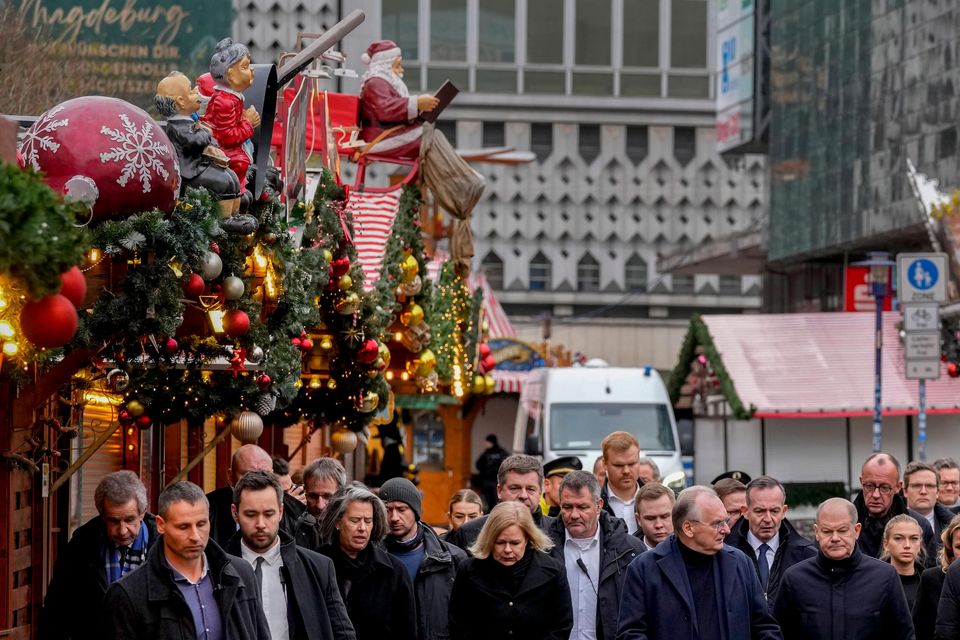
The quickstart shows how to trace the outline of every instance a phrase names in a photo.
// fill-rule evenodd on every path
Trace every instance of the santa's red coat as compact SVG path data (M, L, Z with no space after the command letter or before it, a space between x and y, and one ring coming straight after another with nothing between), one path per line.
M418 158L420 149L420 123L409 117L410 99L416 100L415 96L402 97L386 79L374 77L364 81L360 95L360 137L368 143L372 141L386 129L401 125L401 127L371 149L369 153L402 158ZM408 141L395 147L397 137Z

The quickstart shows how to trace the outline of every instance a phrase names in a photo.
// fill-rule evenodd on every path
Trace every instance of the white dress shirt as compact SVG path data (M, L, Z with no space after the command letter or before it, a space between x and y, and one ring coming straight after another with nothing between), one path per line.
M636 520L635 511L635 505L636 499L635 495L628 501L624 501L613 493L610 488L607 502L615 514L625 522L629 534L633 535L639 527Z
M777 549L779 548L779 531L766 543L769 548L765 555L764 559L767 563L768 570L772 570L773 565ZM757 538L749 529L747 535L747 540L754 552L754 557L761 561L759 554L759 548L764 543Z
M260 557L264 558L261 568L262 574L262 589L261 593L264 612L270 631L272 640L288 640L289 634L287 612L287 596L280 572L283 565L280 547L280 541L279 536L272 547L262 553L258 553L248 548L246 544L241 542L242 557L256 570L256 559Z
M600 576L600 529L599 524L593 537L587 538L571 538L569 532L565 532L564 558L573 611L573 625L569 640L596 640L597 605ZM578 563L579 559L586 568L586 574Z

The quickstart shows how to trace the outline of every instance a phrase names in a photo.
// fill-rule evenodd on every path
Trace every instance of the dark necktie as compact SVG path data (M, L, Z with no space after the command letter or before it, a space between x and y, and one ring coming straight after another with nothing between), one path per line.
M263 575L262 566L264 559L262 556L258 556L255 561L255 569L254 571L258 586L258 590L262 595Z
M758 550L758 562L759 576L762 587L766 592L769 578L769 566L767 560L767 552L771 549L766 543L762 543Z

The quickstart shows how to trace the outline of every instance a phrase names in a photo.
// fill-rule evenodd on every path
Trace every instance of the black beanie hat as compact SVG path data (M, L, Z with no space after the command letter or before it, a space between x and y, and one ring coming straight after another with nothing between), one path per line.
M405 502L414 511L417 521L421 520L422 512L422 497L420 493L410 480L401 477L397 477L388 480L381 486L379 494L380 499L385 503L393 501Z

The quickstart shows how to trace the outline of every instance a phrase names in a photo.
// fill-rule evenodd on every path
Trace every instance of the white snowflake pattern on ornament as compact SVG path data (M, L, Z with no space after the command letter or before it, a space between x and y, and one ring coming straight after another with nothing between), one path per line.
M150 180L154 171L165 180L170 176L160 158L170 152L168 147L161 142L153 140L153 133L150 122L145 122L139 131L125 113L120 113L119 117L123 125L123 130L102 126L99 132L120 145L100 154L100 162L124 162L123 170L116 182L121 186L126 186L127 182L132 178L141 182L143 193L151 192Z
M61 105L51 109L41 116L27 132L20 145L19 150L25 163L30 164L35 170L40 171L39 157L40 151L48 151L54 155L60 148L61 144L55 140L52 134L62 127L69 126L69 119L56 120L55 116L65 108Z

